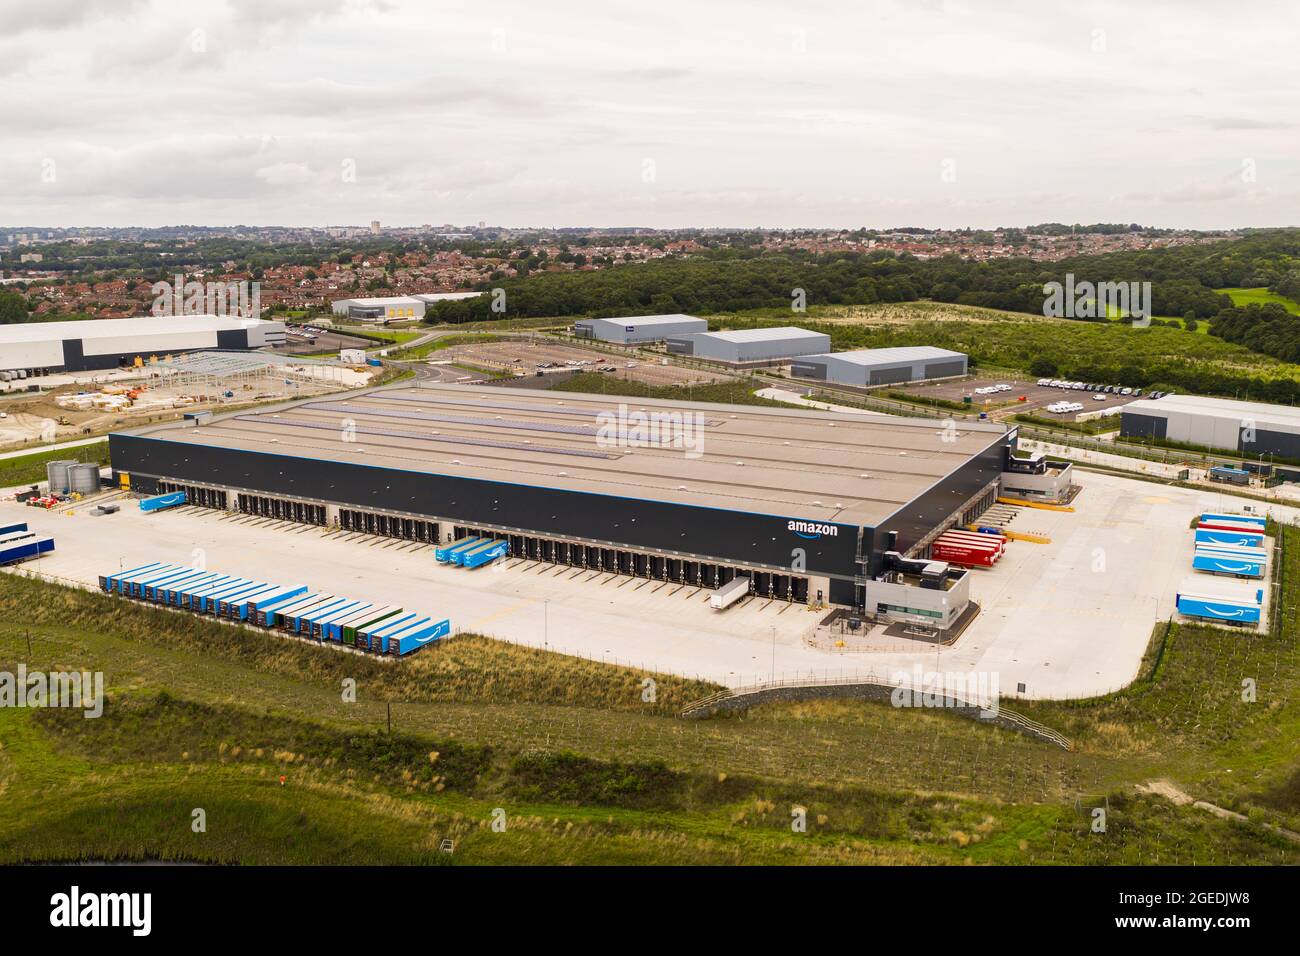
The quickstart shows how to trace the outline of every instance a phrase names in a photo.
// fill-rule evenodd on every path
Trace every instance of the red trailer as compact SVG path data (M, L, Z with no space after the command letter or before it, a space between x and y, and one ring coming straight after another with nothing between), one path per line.
M954 543L943 543L937 542L931 546L931 555L933 559L959 565L988 567L992 567L998 559L999 555L995 549L983 548Z

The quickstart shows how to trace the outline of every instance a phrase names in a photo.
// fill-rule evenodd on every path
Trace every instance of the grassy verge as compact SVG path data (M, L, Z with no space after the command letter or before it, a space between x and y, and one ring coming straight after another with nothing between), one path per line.
M51 461L62 460L71 460L79 462L92 462L104 465L109 463L109 442L105 440L84 445L0 459L0 488L40 482L46 480L46 464Z

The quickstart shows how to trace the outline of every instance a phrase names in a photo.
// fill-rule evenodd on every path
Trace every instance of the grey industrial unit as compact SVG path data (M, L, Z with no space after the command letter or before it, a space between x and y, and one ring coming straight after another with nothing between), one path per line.
M145 317L80 321L34 322L0 325L0 370L22 370L34 375L54 371L78 372L111 369L156 355L218 349L231 350L250 349L285 344L285 325L281 322L219 315L183 315L171 317Z
M668 337L664 342L669 353L731 363L742 363L771 361L830 352L831 342L829 335L795 327L777 327L744 330L695 333Z
M424 318L427 302L418 296L390 296L388 297L368 297L334 300L331 307L334 315L346 318L352 321L385 323L391 321Z
M849 351L801 357L790 364L794 376L848 385L873 386L952 377L968 374L968 359L966 354L928 346L913 346Z
M687 333L706 332L709 328L706 320L682 314L669 314L580 320L574 323L575 336L624 345L654 342Z
M1260 403L1185 395L1167 395L1158 399L1140 399L1123 406L1121 421L1121 436L1151 438L1237 452L1244 457L1255 458L1271 455L1300 460L1300 408Z
M468 535L506 539L513 557L715 588L741 575L751 577L755 594L802 602L820 594L831 603L864 607L866 580L888 571L884 552L921 553L944 528L972 521L993 501L1015 432L990 423L963 422L951 436L929 419L641 399L630 409L619 396L458 386L387 388L218 417L201 427L155 426L109 436L115 480L128 473L132 489L146 494L184 489L191 504L441 544ZM340 420L353 421L353 431L339 429Z

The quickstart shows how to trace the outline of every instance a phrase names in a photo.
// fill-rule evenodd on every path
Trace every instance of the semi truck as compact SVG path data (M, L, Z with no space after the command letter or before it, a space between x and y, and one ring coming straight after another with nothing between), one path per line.
M710 607L716 610L726 609L749 593L751 578L744 576L739 576L731 581L714 590L710 596Z

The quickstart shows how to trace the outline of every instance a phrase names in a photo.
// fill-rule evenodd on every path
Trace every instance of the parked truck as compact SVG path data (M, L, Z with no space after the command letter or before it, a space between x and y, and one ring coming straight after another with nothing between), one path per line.
M144 498L139 501L140 510L144 512L153 512L185 504L187 499L184 491L177 491Z
M710 597L710 607L719 610L726 609L749 593L751 578L744 576L739 576L713 591Z

